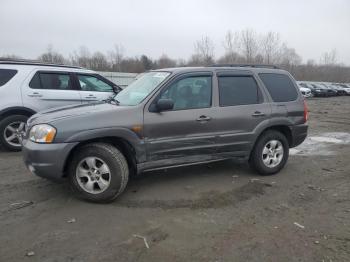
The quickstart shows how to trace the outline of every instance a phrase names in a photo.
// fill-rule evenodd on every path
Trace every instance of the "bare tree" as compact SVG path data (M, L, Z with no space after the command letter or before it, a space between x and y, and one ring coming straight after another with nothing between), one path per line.
M320 60L321 64L328 65L335 65L337 62L337 54L336 49L331 50L330 52L326 52L322 55Z
M242 59L241 58L240 54L238 53L239 47L239 35L237 32L233 34L230 30L226 33L226 35L223 44L225 51L225 52L224 56L219 59L221 63L234 63L241 62Z
M90 60L90 68L94 70L101 71L106 71L110 69L109 65L107 61L106 57L103 53L96 51L92 56Z
M214 44L212 40L207 36L203 36L201 40L196 41L195 45L194 46L195 50L195 54L193 55L192 56L189 63L195 65L202 65L206 66L212 64L214 61Z
M283 65L287 66L292 67L296 66L300 64L302 60L300 56L297 54L294 48L290 48L285 44L283 44L281 48L281 59L280 64Z
M280 51L281 44L280 37L279 33L273 32L271 31L261 37L261 49L263 57L263 62L267 64L273 64L278 62L278 58Z
M242 53L243 57L244 56L247 63L251 63L254 62L254 59L258 51L258 47L257 38L255 31L251 29L245 29L240 32L240 46Z
M1 60L1 58L6 59L21 59L23 58L17 55L11 54L3 54L5 55L1 55L0 58Z
M114 49L108 52L108 55L109 61L111 64L112 70L115 71L119 72L123 69L121 67L122 61L124 57L124 52L125 50L123 46L121 45L115 44L114 47Z
M318 64L313 60L308 60L305 64L301 64L302 60L295 49L289 47L281 41L279 33L269 32L258 37L256 33L251 29L234 32L228 31L225 36L223 43L225 50L225 54L216 61L218 63L261 63L276 64L292 73L297 80L322 81L350 83L350 67L338 63L337 58L337 53L335 49L328 52L323 53ZM209 65L215 62L214 55L214 45L211 39L207 35L194 43L194 53L187 62L185 59L174 60L164 54L156 60L154 60L146 55L131 57L124 57L124 48L120 45L115 45L113 49L106 54L98 51L91 54L87 47L82 46L71 54L67 60L50 45L47 48L47 50L37 58L43 61L53 63L67 63L101 71L110 71L131 72L140 73L150 69L171 67L178 66L194 66ZM3 55L2 58L21 58L15 55Z
M38 58L39 61L41 61L49 63L56 63L61 64L65 63L65 60L63 55L53 50L53 46L50 44L49 44L45 53L41 54Z
M185 59L180 58L181 59L179 59L176 61L176 65L180 67L184 67L188 65L187 64Z
M80 66L88 68L91 68L91 55L89 49L85 46L81 46L78 51L74 51L72 55L70 57L71 63L74 65Z
M176 61L168 57L167 55L163 54L156 62L156 67L159 68L168 68L175 67L176 65Z

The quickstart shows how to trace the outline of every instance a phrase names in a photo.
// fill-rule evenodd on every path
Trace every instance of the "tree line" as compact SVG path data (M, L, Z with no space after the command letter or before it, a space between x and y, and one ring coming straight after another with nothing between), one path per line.
M115 44L112 49L104 53L97 51L92 53L87 47L83 46L66 57L54 49L52 45L48 46L47 50L36 59L44 62L66 64L79 66L98 71L107 71L140 73L148 70L180 66L207 66L215 64L259 64L276 65L291 72L297 80L312 81L350 82L350 68L338 62L336 50L332 50L321 54L318 62L311 59L302 64L302 59L295 49L288 46L281 38L279 33L270 31L264 34L258 34L252 29L245 29L237 32L228 31L225 36L222 42L224 49L224 54L218 57L215 56L215 47L214 43L210 37L204 36L194 43L193 53L187 60L183 59L173 59L164 54L157 59L153 59L144 54L139 56L131 57L125 55L125 48L121 45ZM12 55L6 55L3 57L14 58L19 58Z

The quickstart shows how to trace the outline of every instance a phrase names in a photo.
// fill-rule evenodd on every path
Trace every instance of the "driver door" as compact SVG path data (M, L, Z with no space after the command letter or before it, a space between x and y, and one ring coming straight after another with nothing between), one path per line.
M189 162L198 162L208 160L215 151L215 137L214 135L215 125L212 113L212 73L198 73L196 74L188 74L179 77L163 88L154 100L145 107L144 112L144 132L148 161L172 160L172 163L179 164ZM151 112L152 104L156 103L161 98L170 99L174 102L174 106L172 110L160 112Z

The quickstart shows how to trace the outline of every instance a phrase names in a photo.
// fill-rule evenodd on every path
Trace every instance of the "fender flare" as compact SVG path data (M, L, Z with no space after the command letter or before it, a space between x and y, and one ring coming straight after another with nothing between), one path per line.
M285 118L286 117L280 117L282 118L269 119L260 123L255 129L254 132L256 135L252 145L254 147L258 139L261 135L264 132L268 129L278 126L284 126L290 129L291 132L290 126L294 125L292 124L294 123L290 120Z
M11 115L9 113L13 111L17 111L18 113L18 111L25 112L31 115L33 115L37 113L37 112L31 109L26 107L17 106L13 107L9 107L4 109L0 111L0 119L1 119L5 116Z
M86 130L78 132L67 138L62 141L56 141L59 142L71 143L78 142L84 142L84 141L100 139L105 138L110 138L121 139L129 143L134 149L136 154L135 158L140 162L145 161L146 159L146 152L144 140L135 133L129 129L121 127L109 127L105 128Z

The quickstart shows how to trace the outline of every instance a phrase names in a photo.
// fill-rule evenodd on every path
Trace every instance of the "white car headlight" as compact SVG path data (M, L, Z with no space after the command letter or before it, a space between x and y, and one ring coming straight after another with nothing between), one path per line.
M40 124L33 126L30 130L29 135L29 139L34 142L39 143L52 143L56 134L56 129L53 127L47 124Z

